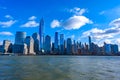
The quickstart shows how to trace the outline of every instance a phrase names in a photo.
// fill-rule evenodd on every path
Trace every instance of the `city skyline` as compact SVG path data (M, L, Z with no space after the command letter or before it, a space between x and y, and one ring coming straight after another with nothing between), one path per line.
M60 36L58 32L55 32L54 41L53 43L51 40L51 36L47 35L43 35L46 37L43 37L42 49L41 49L40 45L41 46L39 35L38 33L34 33L30 36L26 35L26 32L21 31L17 31L15 37L15 43L12 44L11 41L7 40L5 40L3 41L3 45L0 45L0 54L3 55L12 55L10 54L15 55L102 55L100 56L109 55L113 56L116 55L120 55L119 48L118 50L118 45L116 44L108 44L104 42L104 45L101 47L96 44L93 42L92 41L90 36L88 36L88 42L89 44L84 43L74 40L73 42L72 39L68 37L67 39L64 39L64 34L60 34Z
M93 42L101 46L104 42L109 43L114 43L119 45L120 47L120 27L119 29L120 23L120 13L119 15L120 9L119 0L113 1L115 0L107 1L93 1L91 4L91 2L87 0L81 1L83 0L75 0L77 1L70 0L69 2L67 1L57 1L53 0L43 1L45 0L38 1L40 0L29 1L29 3L28 4L28 0L20 1L13 0L13 2L12 2L8 0L1 0L0 3L0 14L1 12L0 19L0 44L2 44L3 40L7 40L6 39L13 41L11 42L14 43L14 39L16 31L26 31L28 36L32 35L32 33L40 31L38 29L40 20L43 16L45 24L44 27L44 31L45 35L48 35L52 37L50 41L54 42L54 34L55 32L59 32L59 34L65 34L63 39L67 39L69 36L72 40L80 41L83 43L87 42L88 45L88 36L91 36ZM107 6L105 5L108 4Z

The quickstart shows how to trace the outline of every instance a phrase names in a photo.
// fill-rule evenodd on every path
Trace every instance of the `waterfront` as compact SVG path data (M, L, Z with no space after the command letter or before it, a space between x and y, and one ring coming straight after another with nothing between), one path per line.
M120 57L118 56L0 56L0 80L119 80L120 78Z

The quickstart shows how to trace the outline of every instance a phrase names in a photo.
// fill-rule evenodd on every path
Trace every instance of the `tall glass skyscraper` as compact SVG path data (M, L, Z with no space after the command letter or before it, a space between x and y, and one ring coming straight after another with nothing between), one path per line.
M54 52L57 53L58 53L58 32L55 32L55 37L54 48Z
M40 51L44 50L43 49L44 37L44 22L43 17L40 21L39 30L40 42Z
M64 54L64 35L62 34L60 34L60 54Z
M44 43L45 47L44 45L45 49L45 53L47 53L47 54L51 52L51 37L48 35L46 35L45 40L45 45Z
M92 52L92 48L91 37L89 35L88 39L89 37L89 51Z
M67 38L67 54L72 54L72 42L71 38Z

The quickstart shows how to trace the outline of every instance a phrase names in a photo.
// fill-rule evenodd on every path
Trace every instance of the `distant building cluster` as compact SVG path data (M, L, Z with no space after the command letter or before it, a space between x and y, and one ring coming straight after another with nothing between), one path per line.
M51 41L51 37L48 35L44 35L44 21L45 20L41 19L39 27L39 33L33 33L32 36L26 36L26 32L18 31L16 32L15 37L15 41L13 45L9 40L5 40L3 41L3 45L0 45L0 50L1 54L6 54L23 55L120 55L119 53L118 46L117 44L111 44L103 43L105 44L101 47L100 47L96 44L95 44L91 41L91 37L89 36L88 38L89 44L83 44L80 42L73 40L73 42L71 38L67 38L65 41L64 36L64 34L60 34L57 32L55 32L54 41L54 42Z

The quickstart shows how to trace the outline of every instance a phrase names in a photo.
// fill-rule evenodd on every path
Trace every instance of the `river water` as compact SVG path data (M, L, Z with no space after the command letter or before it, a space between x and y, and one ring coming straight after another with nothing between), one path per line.
M0 80L120 80L120 57L118 56L81 56L0 56Z

